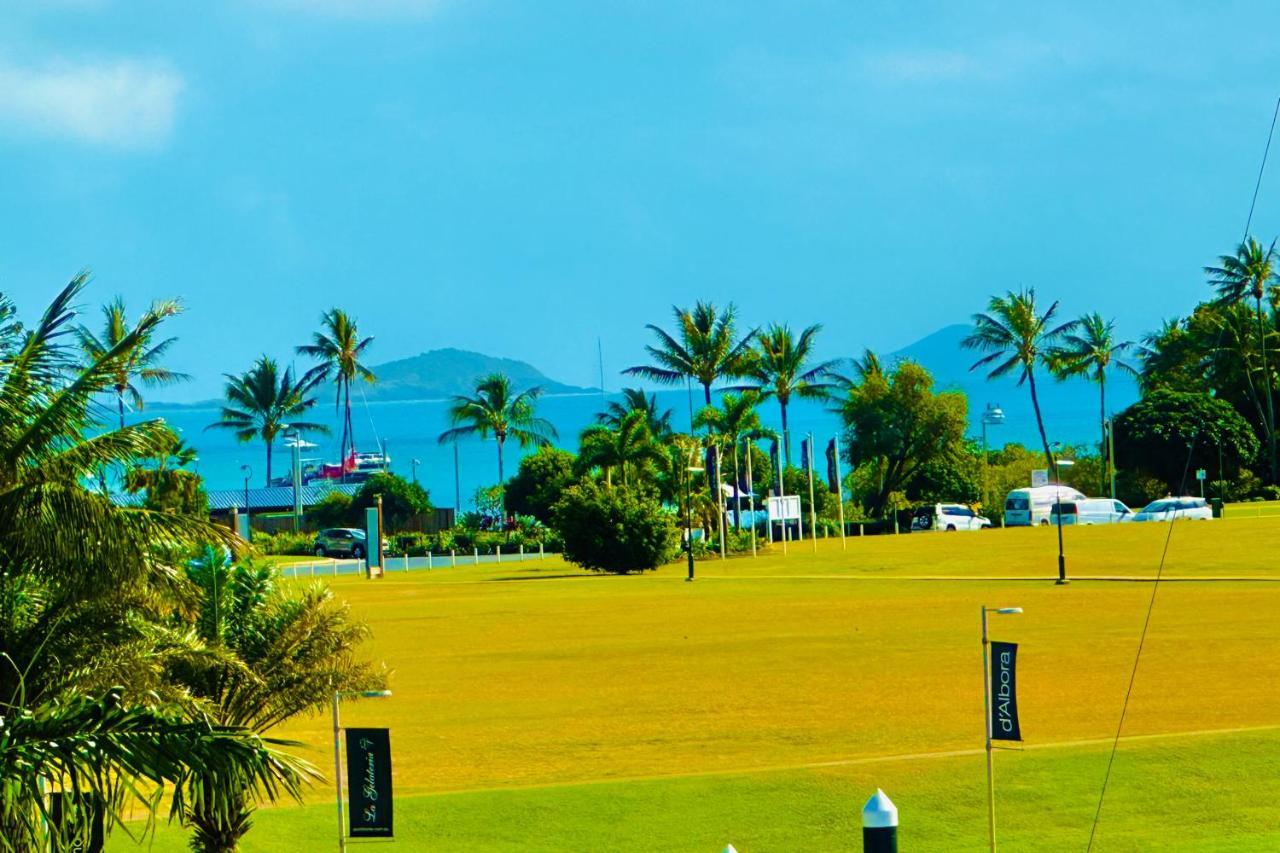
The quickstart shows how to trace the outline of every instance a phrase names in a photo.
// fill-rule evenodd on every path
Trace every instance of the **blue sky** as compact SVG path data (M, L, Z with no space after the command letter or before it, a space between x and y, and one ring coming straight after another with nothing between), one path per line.
M135 307L161 295L185 300L172 363L197 381L162 396L185 400L216 395L221 372L242 369L261 351L286 356L330 305L345 305L376 338L375 361L449 345L526 359L562 381L595 384L597 334L603 338L609 386L619 385L616 370L643 360L644 322L667 322L671 304L735 300L747 321L824 322L823 355L894 349L980 309L990 293L1028 283L1072 313L1101 309L1135 336L1207 293L1199 268L1239 240L1280 79L1274 43L1280 11L1274 4L1147 4L869 3L511 3L494 0L246 0L185 4L82 0L0 3L0 287L30 313L82 266L95 270L94 301L121 294ZM1280 231L1280 174L1264 180L1254 231L1268 240Z

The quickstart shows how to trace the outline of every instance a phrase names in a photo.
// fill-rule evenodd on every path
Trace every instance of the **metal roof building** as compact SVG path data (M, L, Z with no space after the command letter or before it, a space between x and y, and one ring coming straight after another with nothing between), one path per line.
M251 513L292 511L294 504L294 489L290 486L277 487L251 488L247 491L248 507ZM207 491L211 514L226 514L234 510L244 513L246 493L245 489L221 489ZM303 507L315 505L332 493L337 492L352 496L359 490L361 484L326 483L303 486L301 492ZM114 503L124 506L137 506L142 504L145 495L139 494L116 493L111 496Z

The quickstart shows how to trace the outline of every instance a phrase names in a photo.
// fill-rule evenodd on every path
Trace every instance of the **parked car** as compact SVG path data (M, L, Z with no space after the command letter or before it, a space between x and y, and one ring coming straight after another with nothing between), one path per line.
M1077 525L1084 526L1125 522L1133 520L1134 512L1122 502L1108 498L1087 498L1083 500L1065 501L1053 504L1050 511L1049 524L1057 525L1059 513L1063 525Z
M916 531L936 530L943 531L974 530L992 527L991 522L986 518L977 514L969 507L959 504L934 504L917 509L912 519L911 530Z
M1201 520L1209 520L1213 517L1211 508L1205 499L1196 497L1172 497L1153 501L1136 514L1133 520L1141 522L1150 521L1169 521L1183 518Z
M1078 501L1087 499L1085 495L1072 487L1064 485L1046 485L1048 486L1015 489L1008 493L1005 504L1004 527L1043 525L1047 526L1050 522L1049 516L1054 503L1061 501Z
M364 530L352 528L332 528L319 531L311 549L317 557L336 556L349 556L356 559L362 559L368 554L367 536ZM384 538L382 547L385 554L388 549L388 544Z

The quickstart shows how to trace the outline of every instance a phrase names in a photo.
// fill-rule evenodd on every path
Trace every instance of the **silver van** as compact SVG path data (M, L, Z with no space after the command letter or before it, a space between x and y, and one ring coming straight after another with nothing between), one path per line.
M1122 502L1108 498L1087 498L1083 500L1062 501L1051 506L1049 521L1050 525L1057 525L1059 514L1063 525L1077 525L1084 526L1128 522L1134 520L1134 512Z
M1086 499L1085 495L1072 487L1064 485L1045 485L1047 486L1015 489L1008 493L1005 504L1004 527L1048 525L1051 507L1059 501L1077 501Z

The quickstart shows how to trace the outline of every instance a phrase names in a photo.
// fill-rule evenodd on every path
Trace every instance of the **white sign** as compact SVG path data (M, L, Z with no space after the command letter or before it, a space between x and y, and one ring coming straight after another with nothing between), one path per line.
M1034 488L1046 486L1049 482L1049 473L1047 469L1034 469L1031 473L1031 486Z
M776 521L797 520L801 519L801 505L799 496L784 496L780 497L768 497L767 502L767 515L770 522Z
M1206 469L1197 469L1196 474L1196 480L1202 481L1206 480Z

